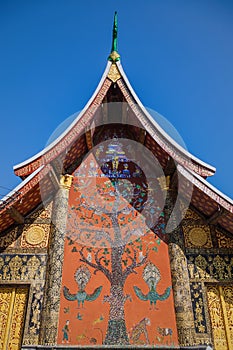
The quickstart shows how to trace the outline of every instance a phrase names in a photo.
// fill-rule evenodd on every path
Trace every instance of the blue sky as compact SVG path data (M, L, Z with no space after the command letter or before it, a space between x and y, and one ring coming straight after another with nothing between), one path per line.
M114 11L118 11L119 38L118 47L124 69L131 83L144 105L159 112L175 127L182 137L188 150L196 156L217 168L215 176L208 181L233 199L232 175L233 171L232 150L233 108L233 2L221 0L146 0L142 1L122 0L115 1L43 0L10 0L6 1L0 0L0 111L1 125L0 148L0 186L12 189L21 181L13 174L13 166L32 156L43 148L56 127L72 114L82 109L93 93L104 70L111 45L111 36ZM7 190L0 188L0 194L6 194Z

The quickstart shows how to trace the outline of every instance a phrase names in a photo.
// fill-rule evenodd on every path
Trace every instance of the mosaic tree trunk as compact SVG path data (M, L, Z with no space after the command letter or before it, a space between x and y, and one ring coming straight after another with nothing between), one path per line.
M128 337L125 324L124 305L127 298L124 294L123 290L124 284L124 278L122 268L122 262L121 264L122 256L124 251L124 247L117 247L112 249L111 257L112 263L112 279L111 283L110 296L105 296L104 301L108 301L110 304L110 309L108 325L107 334L105 339L104 344L108 345L113 344L128 344Z

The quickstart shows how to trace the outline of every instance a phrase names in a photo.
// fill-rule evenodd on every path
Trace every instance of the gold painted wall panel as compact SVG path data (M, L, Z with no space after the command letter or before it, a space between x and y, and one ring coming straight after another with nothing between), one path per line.
M207 293L209 310L211 322L212 332L215 350L228 350L233 349L233 286L226 286L209 285L207 288Z
M9 317L10 306L12 297L12 290L11 288L7 288L3 287L5 288L0 288L0 349L4 349L3 348L5 341L7 325Z
M203 225L187 225L183 227L184 236L185 240L185 244L187 248L193 248L197 247L206 248L212 248L212 244L209 226Z
M22 340L24 320L25 316L27 303L28 293L28 289L25 287L13 288L15 287L1 287L0 290L0 345L2 350L19 350L21 346Z
M223 300L222 299L223 306L225 311L224 314L226 321L227 332L228 344L230 349L233 349L233 286L222 286L221 288Z

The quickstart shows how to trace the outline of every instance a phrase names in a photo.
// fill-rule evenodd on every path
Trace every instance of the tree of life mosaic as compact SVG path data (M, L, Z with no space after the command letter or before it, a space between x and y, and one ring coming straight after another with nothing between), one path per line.
M142 159L133 159L132 151L137 154L136 143L113 136L111 140L100 143L85 159L73 174L73 181L70 193L61 294L61 302L59 322L58 344L85 345L167 345L171 347L177 346L177 335L167 246L163 239L165 228L163 210L164 198L157 179L161 174L159 167L150 169L150 156L144 153ZM142 165L146 156L146 167Z

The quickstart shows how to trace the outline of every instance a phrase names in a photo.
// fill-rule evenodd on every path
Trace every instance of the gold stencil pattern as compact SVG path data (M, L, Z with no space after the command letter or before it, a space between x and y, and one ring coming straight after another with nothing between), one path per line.
M32 219L49 219L51 218L52 210L52 206L53 202L52 201L48 204L47 204L45 208L40 208L42 209L37 210L30 215L29 218Z
M212 331L215 349L216 350L227 350L233 348L233 287L229 285L230 286L222 286L212 285L207 287L207 292Z
M184 235L185 237L185 241L186 247L190 248L195 247L211 248L212 246L211 236L209 227L204 225L199 225L197 226L183 226Z
M216 236L218 243L219 248L233 248L233 242L232 238L228 237L222 233L218 230L216 230Z
M0 291L0 349L4 349L5 345L5 339L6 335L7 323L9 316L9 308L11 301L11 297L10 288L1 288Z
M28 296L28 289L24 287L15 288L11 287L1 287L0 290L0 348L3 350L17 350L21 348L22 336L23 326L27 300Z
M1 236L0 243L0 248L5 248L3 249L10 247L11 247L11 248L15 246L15 244L17 237L17 228L12 229L9 233L2 237Z
M37 245L43 242L43 241L45 237L45 232L42 227L37 226L33 226L35 227L32 227L26 232L25 237L26 242L31 245Z
M47 224L34 224L30 225L25 225L26 230L23 232L21 240L21 247L24 248L36 247L43 248L47 246L48 245L49 231L49 225Z
M190 209L185 210L185 208L182 210L184 210L185 216L184 218L186 219L199 220L200 220L200 218L195 212Z

